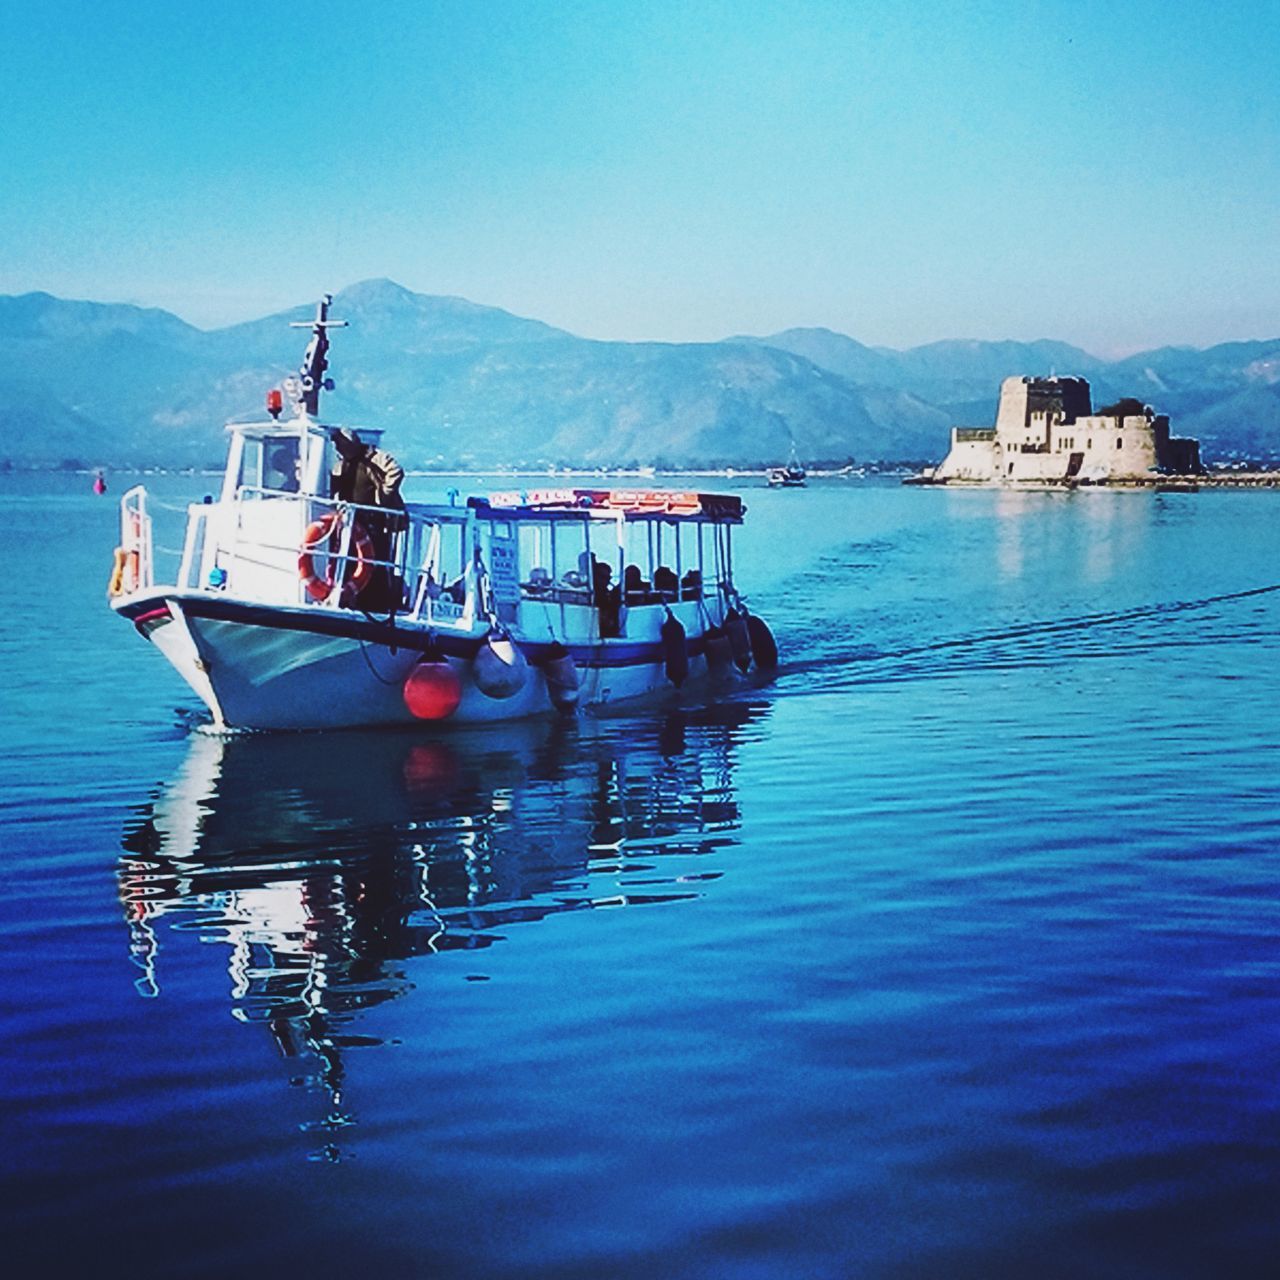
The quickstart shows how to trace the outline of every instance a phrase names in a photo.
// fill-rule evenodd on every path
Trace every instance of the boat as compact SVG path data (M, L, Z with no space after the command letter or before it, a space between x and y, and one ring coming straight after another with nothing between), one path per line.
M800 463L793 443L790 458L785 466L770 468L767 472L768 485L775 488L786 487L804 487L807 483L806 471Z
M121 497L121 535L108 592L112 608L162 653L208 707L217 730L305 730L439 721L477 723L596 708L692 688L713 695L775 671L778 648L764 620L749 612L733 581L733 537L746 512L738 495L641 489L547 488L496 492L446 504L398 503L395 509L335 496L334 478L353 440L366 450L380 446L381 430L330 426L320 419L320 392L334 387L327 375L330 330L346 324L329 318L329 295L318 304L300 374L267 392L267 418L228 424L229 447L220 496L189 507L182 555L171 580L159 580L146 486L134 486Z

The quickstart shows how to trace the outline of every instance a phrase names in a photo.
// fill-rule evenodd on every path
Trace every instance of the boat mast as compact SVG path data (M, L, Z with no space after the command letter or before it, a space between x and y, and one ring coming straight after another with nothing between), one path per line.
M301 393L298 399L304 413L314 418L318 416L320 390L332 391L334 387L333 379L323 376L328 366L327 355L329 344L327 329L331 327L347 327L346 320L329 320L328 309L333 297L326 293L317 305L314 321L291 322L291 327L300 328L312 327L312 338L306 350L299 373Z

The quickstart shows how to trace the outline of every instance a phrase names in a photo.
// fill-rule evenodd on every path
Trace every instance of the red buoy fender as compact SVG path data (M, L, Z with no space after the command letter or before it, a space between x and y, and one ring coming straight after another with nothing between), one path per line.
M442 720L452 715L459 705L462 695L461 680L448 661L442 658L436 661L429 658L417 663L411 670L405 681L402 692L406 707L419 720Z
M335 512L330 512L308 525L305 532L298 562L299 575L310 598L319 602L327 599L336 583L333 574L322 578L316 572L313 554L341 525L341 516ZM374 553L372 541L357 520L352 527L351 546L355 561L345 581L357 591L363 587L371 572Z

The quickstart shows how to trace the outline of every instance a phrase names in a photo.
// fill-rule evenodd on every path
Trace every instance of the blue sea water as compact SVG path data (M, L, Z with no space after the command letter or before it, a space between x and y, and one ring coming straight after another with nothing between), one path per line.
M838 479L783 493L745 486L750 512L737 555L738 579L777 633L785 663L775 683L722 705L675 704L622 716L464 732L367 732L223 739L200 731L196 700L104 599L117 511L80 477L1 477L0 861L2 1193L5 1254L22 1275L152 1276L279 1273L492 1277L1272 1276L1280 1257L1280 500L1270 493L949 493ZM163 502L199 497L201 477L151 477ZM176 547L181 516L163 511L157 542Z

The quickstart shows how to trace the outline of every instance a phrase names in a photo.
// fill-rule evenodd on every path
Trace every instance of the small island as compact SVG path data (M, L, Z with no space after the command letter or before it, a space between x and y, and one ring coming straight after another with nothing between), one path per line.
M1168 417L1130 397L1093 412L1089 384L1084 378L1011 376L1002 382L995 426L986 428L952 427L949 452L939 466L911 480L915 483L1067 487L1107 483L1140 484L1169 483L1173 477L1194 479L1204 474L1197 439L1171 436Z

